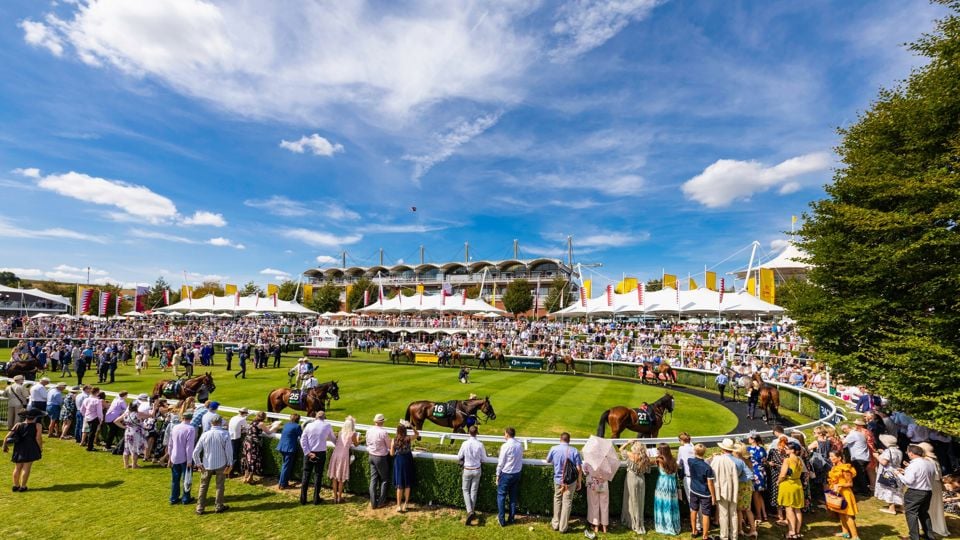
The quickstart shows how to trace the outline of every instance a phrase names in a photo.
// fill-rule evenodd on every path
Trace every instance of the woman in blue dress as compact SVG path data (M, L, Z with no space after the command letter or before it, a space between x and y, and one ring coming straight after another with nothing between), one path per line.
M766 506L764 499L767 481L767 472L764 465L768 456L767 452L763 445L763 441L760 435L753 433L748 439L749 446L747 447L749 454L754 477L753 501L754 513L756 520L763 521L767 521Z
M418 430L405 421L401 421L396 430L396 436L391 442L390 455L394 457L393 470L393 480L396 488L397 506L397 512L406 513L410 497L410 492L414 482L414 472L412 452L412 443L419 435ZM408 434L408 429L412 430L412 436Z
M680 535L680 516L678 494L678 483L677 479L678 465L668 445L659 444L657 462L659 473L655 489L654 514L656 532L668 535Z

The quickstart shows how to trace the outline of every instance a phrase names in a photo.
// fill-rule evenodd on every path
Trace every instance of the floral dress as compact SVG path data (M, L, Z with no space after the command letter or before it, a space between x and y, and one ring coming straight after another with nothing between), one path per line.
M69 394L64 397L59 420L62 422L68 420L74 422L77 410L74 394Z
M138 413L136 411L126 413L123 417L123 424L125 425L124 438L124 455L139 455L143 453L146 445L146 433L143 426L143 422L140 418Z
M777 448L773 448L768 451L767 468L768 479L767 488L767 495L770 506L774 508L778 507L779 484L777 480L784 460L782 453Z
M748 449L751 459L751 463L754 477L753 481L754 491L758 492L762 492L766 491L767 473L764 464L768 455L766 449L761 446L749 446Z
M261 441L261 437L263 430L260 422L255 421L248 426L244 437L241 454L241 468L244 473L250 473L254 475L262 475L263 465L263 457Z

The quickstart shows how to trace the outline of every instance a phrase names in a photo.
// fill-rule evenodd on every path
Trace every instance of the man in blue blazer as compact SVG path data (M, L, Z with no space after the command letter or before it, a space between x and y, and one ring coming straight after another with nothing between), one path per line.
M288 489L290 476L295 458L300 449L300 445L299 441L302 434L302 428L300 424L300 415L295 413L290 415L289 423L285 424L281 432L280 442L277 447L277 451L282 455L282 462L278 485L279 489Z

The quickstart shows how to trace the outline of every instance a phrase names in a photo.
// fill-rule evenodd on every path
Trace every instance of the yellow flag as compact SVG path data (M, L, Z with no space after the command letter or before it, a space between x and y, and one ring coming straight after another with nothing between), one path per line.
M416 294L421 295L423 294L425 289L423 284L417 284L416 287ZM494 295L495 293L495 283L494 285Z
M756 277L752 277L747 280L747 293L753 296L756 296Z
M234 295L237 291L237 285L233 284L226 284L224 288L224 294L225 296L229 296Z
M628 293L636 290L638 286L638 282L637 278L631 277L626 277L616 285L615 290L616 293L621 294Z
M583 286L585 290L586 298L589 298L588 299L592 298L592 280L584 280L583 282Z
M303 284L303 304L307 304L311 302L313 294L313 285L309 284Z
M663 276L663 282L662 284L664 288L678 289L678 284L677 275L665 274Z
M184 284L181 288L181 301L184 300L191 298L192 291L192 287L185 285Z
M794 224L796 223L798 218L796 217L798 216L794 215L793 214L791 223Z
M350 311L350 307L348 302L346 302L346 299L348 299L350 295L353 286L354 285L350 284L346 286L345 291L345 303L344 301L345 309L346 311Z
M715 272L708 271L706 274L706 286L709 290L717 292L717 280Z
M688 278L689 281L688 286L688 290L695 290L699 288L696 282L693 278Z
M761 268L759 272L760 274L760 296L761 300L771 303L775 303L775 286L774 269L769 269Z
M275 284L268 284L267 286L266 293L268 297L272 296L274 294L278 293L279 289L279 286Z

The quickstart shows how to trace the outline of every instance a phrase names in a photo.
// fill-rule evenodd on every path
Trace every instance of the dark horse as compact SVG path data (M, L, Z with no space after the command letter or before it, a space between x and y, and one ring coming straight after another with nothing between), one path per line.
M598 427L597 436L605 437L605 427L609 424L614 439L618 438L624 430L628 429L638 432L641 438L656 438L664 423L664 417L668 412L672 415L674 408L674 399L671 393L667 393L650 406L650 424L639 424L637 411L628 407L622 406L613 407L602 413Z
M36 380L38 373L41 372L39 363L35 359L31 358L27 360L17 360L4 363L0 363L0 375L7 377L12 378L18 375L23 375L26 380Z
M295 390L286 387L273 390L268 396L267 403L267 411L275 413L279 412L286 407L300 411L306 411L307 416L313 417L320 410L325 411L330 399L339 400L339 388L336 381L328 381L301 393L299 402L292 405L289 402L289 397Z
M184 380L158 380L153 390L153 399L158 399L164 397L181 400L190 397L202 398L215 391L215 384L211 373L207 372L199 376ZM168 383L175 383L165 394L164 392L165 388Z
M413 363L415 359L415 353L411 349L407 348L403 349L395 348L390 351L389 356L391 363L399 363L405 359L409 363Z
M760 385L758 404L763 413L763 418L764 422L768 422L773 421L778 423L780 420L779 410L780 404L780 398L779 389L775 386L768 383L763 380L758 371L753 374L752 380Z
M489 398L480 399L471 399L460 401L445 402L417 401L410 403L406 411L405 418L419 431L427 419L440 426L451 428L454 433L464 433L468 417L475 417L478 411L484 414L487 420L496 420L496 415ZM453 412L448 412L442 417L435 416L434 412L437 405L453 405Z

